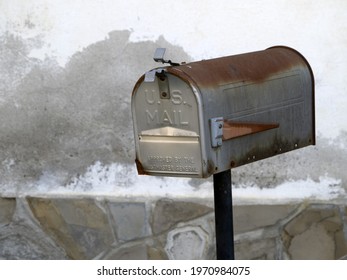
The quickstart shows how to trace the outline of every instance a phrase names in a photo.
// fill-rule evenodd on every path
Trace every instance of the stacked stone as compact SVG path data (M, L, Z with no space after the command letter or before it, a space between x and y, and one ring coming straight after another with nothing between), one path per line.
M0 198L0 259L161 259L215 259L214 213L212 200L189 200L183 201L163 199L151 200L140 198L129 200L118 200L113 197L92 198L88 197L19 197L15 198ZM234 205L235 259L343 259L347 254L347 206L340 204L305 204L271 205Z

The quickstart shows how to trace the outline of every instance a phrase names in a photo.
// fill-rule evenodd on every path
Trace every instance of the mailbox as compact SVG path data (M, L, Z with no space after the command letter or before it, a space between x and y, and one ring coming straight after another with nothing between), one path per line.
M148 71L137 81L132 94L132 110L136 150L136 163L139 174L206 178L213 174L296 149L315 144L314 83L313 73L307 60L297 51L288 47L276 46L265 50L195 62L178 64L163 60L164 51L159 49L154 60L171 64Z

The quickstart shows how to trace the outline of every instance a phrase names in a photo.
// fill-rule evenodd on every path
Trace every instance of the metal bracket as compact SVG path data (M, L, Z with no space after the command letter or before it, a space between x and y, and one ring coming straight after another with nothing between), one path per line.
M218 117L216 118L211 118L210 121L211 140L211 144L213 148L216 148L222 146L223 132L224 121L223 117Z
M172 66L177 66L181 65L179 63L175 63L170 60L166 60L165 61L164 56L166 49L167 48L157 48L155 51L153 58L155 62L168 63ZM153 82L155 81L155 77L156 75L160 75L164 73L164 68L158 68L149 71L145 73L145 77L144 81L147 82Z
M166 60L165 61L164 56L166 49L167 48L157 48L154 54L153 58L155 62L169 63L172 66L178 66L181 64L173 62L170 60Z
M154 69L146 72L145 75L144 82L153 82L155 81L155 77L157 73L160 74L164 72L164 69L160 68L156 69Z
M155 51L153 58L155 62L160 62L165 63L166 61L164 59L164 55L166 51L166 48L157 48Z

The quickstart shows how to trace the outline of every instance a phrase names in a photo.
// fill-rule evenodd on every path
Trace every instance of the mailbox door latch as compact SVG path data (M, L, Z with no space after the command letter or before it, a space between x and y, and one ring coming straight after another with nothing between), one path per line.
M211 144L213 148L216 148L222 146L223 135L223 131L224 121L223 117L219 117L215 118L211 118L210 121L211 140Z

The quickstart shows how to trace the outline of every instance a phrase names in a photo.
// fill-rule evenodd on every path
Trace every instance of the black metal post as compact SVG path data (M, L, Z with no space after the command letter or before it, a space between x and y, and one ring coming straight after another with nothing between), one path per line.
M217 260L234 260L234 243L233 220L232 190L231 185L231 170L227 170L213 175L214 185L214 197L215 219L216 241Z

